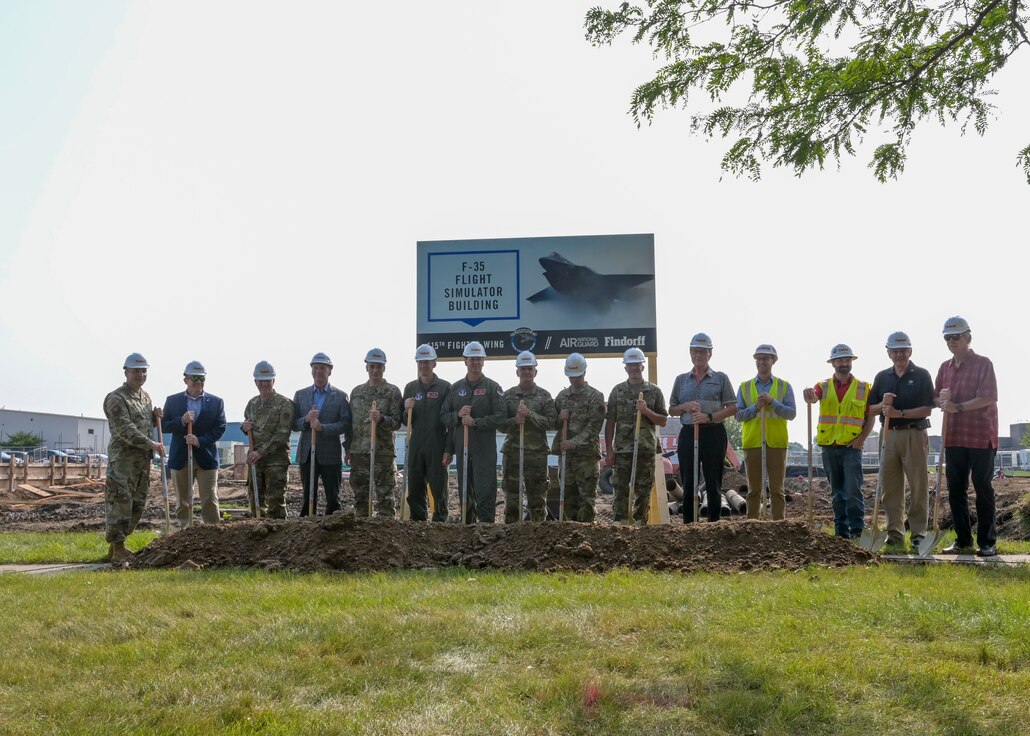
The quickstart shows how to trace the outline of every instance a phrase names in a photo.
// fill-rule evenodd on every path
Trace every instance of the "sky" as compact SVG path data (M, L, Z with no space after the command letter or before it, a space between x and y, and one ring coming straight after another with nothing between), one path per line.
M287 395L311 383L309 358L322 350L336 363L330 382L348 391L365 380L363 357L372 346L387 351L387 379L401 386L415 377L416 241L649 232L655 237L659 385L668 396L676 375L690 370L688 339L702 330L715 342L711 365L737 383L754 375L753 349L772 342L781 354L774 371L800 389L831 375L826 360L834 343L845 342L858 354L853 373L866 381L890 365L884 346L888 333L903 329L914 343L913 361L934 373L949 355L940 334L944 320L957 313L971 322L974 349L992 359L999 380L1001 433L1030 417L1030 400L1023 391L1029 190L1015 154L1030 141L1030 52L1024 50L996 80L998 112L984 138L928 123L917 129L901 179L880 185L867 167L872 148L890 136L873 135L857 156L802 177L768 167L758 183L722 174L718 164L728 144L689 135L689 112L673 108L639 129L628 113L630 94L656 67L649 50L624 40L596 49L584 39L583 16L595 1L484 3L193 2L5 0L0 5L0 401L8 409L102 416L103 396L121 384L124 356L138 350L151 362L147 389L157 403L182 389L182 369L193 358L206 364L209 391L224 398L229 421L242 419L255 362L269 359L278 370L277 390ZM586 377L604 393L626 376L618 359L594 359ZM567 384L558 359L541 364L538 382L554 394ZM516 382L513 358L488 364L486 373L506 387ZM446 362L437 372L450 381L463 376L463 365ZM792 438L804 438L803 416L791 426Z

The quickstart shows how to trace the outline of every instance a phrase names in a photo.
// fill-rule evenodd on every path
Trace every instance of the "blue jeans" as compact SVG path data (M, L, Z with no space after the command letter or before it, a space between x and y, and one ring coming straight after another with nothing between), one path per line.
M839 445L822 446L823 466L830 484L832 507L834 514L835 535L845 538L857 537L861 535L864 525L864 499L862 493L863 475L861 462L862 458L861 450Z

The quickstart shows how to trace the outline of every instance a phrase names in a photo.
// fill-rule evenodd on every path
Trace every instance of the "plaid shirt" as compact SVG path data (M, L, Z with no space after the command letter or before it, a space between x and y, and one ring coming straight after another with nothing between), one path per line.
M961 365L956 365L953 359L946 361L940 366L935 382L934 397L938 396L943 388L951 388L951 402L960 403L977 398L989 398L997 401L998 395L996 378L992 363L987 357L979 356L970 349ZM976 410L948 414L944 446L981 449L998 447L999 419L996 404Z

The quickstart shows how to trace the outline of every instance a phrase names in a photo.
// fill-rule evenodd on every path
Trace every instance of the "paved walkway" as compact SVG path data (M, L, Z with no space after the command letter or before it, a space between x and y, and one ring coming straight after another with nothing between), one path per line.
M896 555L880 555L882 560L893 563L924 564L936 564L941 563L964 564L987 566L1014 566L1030 564L1030 555L1024 554L1016 554L998 555L988 558L978 557L974 554L952 555L939 554L924 558L914 555L894 554Z
M81 571L92 571L100 569L110 569L109 563L64 563L62 564L46 564L18 565L12 564L0 565L0 574L5 573L46 574Z

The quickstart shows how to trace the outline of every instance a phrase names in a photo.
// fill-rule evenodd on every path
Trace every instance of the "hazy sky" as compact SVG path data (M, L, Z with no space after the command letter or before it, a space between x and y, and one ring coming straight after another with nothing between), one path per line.
M229 420L241 419L256 361L268 358L279 371L278 390L288 395L311 382L307 361L320 350L337 363L331 382L347 390L365 379L362 357L374 345L388 353L387 379L401 385L414 377L416 240L654 232L657 267L659 383L668 395L676 374L689 369L687 342L699 330L714 338L713 365L737 383L754 374L753 347L771 341L781 353L775 372L799 387L827 377L829 348L845 341L858 353L854 373L867 381L889 364L883 344L890 331L907 330L915 345L913 360L933 373L948 355L940 331L945 318L958 313L971 321L975 349L993 359L999 380L1001 431L1030 416L1024 385L1029 186L1015 163L1016 152L1030 142L1030 53L1025 49L997 81L999 113L985 139L929 125L918 130L902 180L881 186L866 167L876 136L857 158L797 180L789 171L767 169L760 183L719 177L725 143L688 136L689 112L666 110L652 126L637 130L627 112L630 93L655 67L648 50L627 43L596 50L583 39L583 15L595 1L324 3L1 0L0 10L0 406L101 417L103 396L121 383L123 357L140 350L152 363L147 389L157 401L182 388L181 371L191 358L207 364L210 391L225 398ZM605 393L625 375L617 360L592 360L587 379ZM538 382L555 393L566 384L559 360L543 364ZM487 373L507 387L515 382L514 361L488 364ZM437 372L452 381L464 373L460 364L443 364ZM804 441L804 415L791 428L792 438Z

